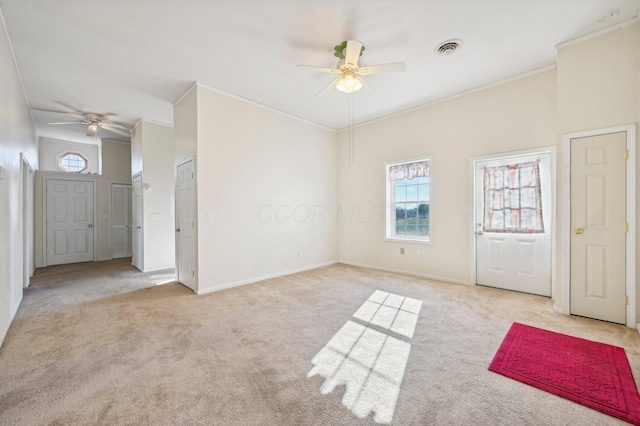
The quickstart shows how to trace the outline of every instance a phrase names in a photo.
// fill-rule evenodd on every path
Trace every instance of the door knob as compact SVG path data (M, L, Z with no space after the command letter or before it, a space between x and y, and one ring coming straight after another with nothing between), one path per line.
M582 234L584 231L584 229L580 227L578 227L574 229L574 232L577 234Z
M178 228L177 227L176 232L180 232L180 228Z
M88 228L93 228L93 224L88 224Z

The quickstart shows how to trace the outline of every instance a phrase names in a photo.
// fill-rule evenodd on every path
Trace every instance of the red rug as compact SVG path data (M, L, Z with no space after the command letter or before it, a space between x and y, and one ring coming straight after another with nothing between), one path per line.
M640 397L624 349L619 347L561 334L517 323L513 323L489 367L492 371L629 422L640 426Z

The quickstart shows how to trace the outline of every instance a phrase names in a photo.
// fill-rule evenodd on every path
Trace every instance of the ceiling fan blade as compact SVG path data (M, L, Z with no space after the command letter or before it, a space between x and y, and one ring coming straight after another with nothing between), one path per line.
M53 125L85 125L88 123L82 122L51 122L46 124Z
M69 117L76 118L84 120L85 118L83 115L72 112L60 111L52 110L37 108L31 108L32 111L42 112L46 113L57 114L63 115Z
M81 110L77 109L72 106L61 101L51 101L68 109L69 111L66 113L70 112L82 115L83 113Z
M31 110L34 111L41 112L58 114L62 114L66 115L68 113L64 111L51 110L39 108L32 107Z
M131 133L123 131L102 123L98 123L98 126L101 128L116 134L126 137L131 137Z
M316 96L324 96L334 88L336 87L341 77L338 77L316 94Z
M297 68L304 69L304 70L320 72L341 74L342 72L340 69L312 66L301 65L297 65Z
M386 64L374 65L366 67L363 67L358 70L358 74L365 75L369 75L381 73L386 72L403 72L406 68L406 64L403 62L398 62L394 63L390 63Z
M115 122L111 120L102 120L101 123L102 123L110 127L111 127L127 131L129 131L129 128L126 127Z
M347 43L345 57L345 65L352 68L356 68L359 59L362 47L362 43L358 41L354 40L348 40Z

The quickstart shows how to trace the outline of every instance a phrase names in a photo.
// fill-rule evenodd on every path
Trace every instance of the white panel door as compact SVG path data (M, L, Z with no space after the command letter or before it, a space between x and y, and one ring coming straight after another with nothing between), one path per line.
M94 261L94 182L86 181L46 179L46 205L47 217L46 221L47 235L47 264L52 265Z
M625 209L626 205L626 132L571 139L571 291L570 310L572 314L623 324L626 319L625 305L626 229Z
M195 240L195 210L196 206L195 199L195 173L193 165L193 160L192 160L178 166L177 171L176 223L178 224L176 229L178 245L177 255L178 259L177 264L177 269L178 281L193 290L197 292L195 277L195 260L196 255Z
M112 258L132 257L132 233L131 229L132 225L132 209L131 205L132 199L132 186L127 184L112 184L111 205Z
M144 257L143 234L143 205L142 182L142 174L136 174L132 180L132 265L141 271L144 271Z
M540 295L549 297L551 293L551 221L552 217L551 176L551 155L548 151L542 153L498 158L475 162L476 182L475 186L476 226L476 284ZM510 166L537 161L540 173L540 191L542 207L542 220L544 231L539 233L523 232L492 232L485 222L485 168Z

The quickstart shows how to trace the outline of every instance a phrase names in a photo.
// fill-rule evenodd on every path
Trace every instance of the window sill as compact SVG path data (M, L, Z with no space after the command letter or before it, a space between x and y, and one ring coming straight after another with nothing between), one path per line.
M427 245L432 243L430 239L407 238L393 237L385 237L384 239L385 241L394 242L408 243L417 244L427 244Z

